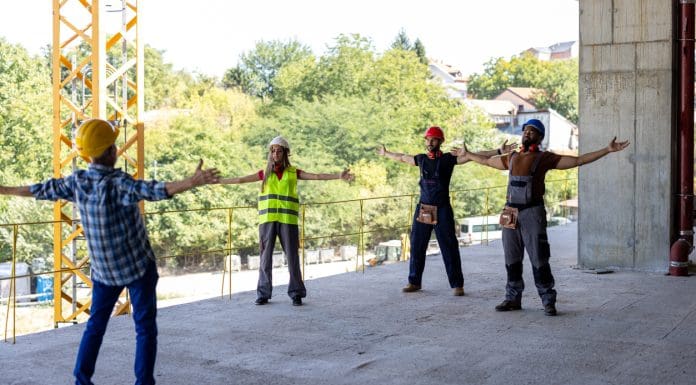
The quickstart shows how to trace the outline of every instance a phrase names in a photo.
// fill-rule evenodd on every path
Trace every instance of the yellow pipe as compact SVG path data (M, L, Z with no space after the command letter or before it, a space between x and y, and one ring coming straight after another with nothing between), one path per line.
M228 284L229 286L229 299L231 299L232 293L232 245L233 247L232 240L232 233L233 213L233 209L229 209L229 238L230 260L230 265L229 263L230 271L230 275Z
M302 278L304 282L305 270L305 266L306 262L305 257L305 226L306 204L302 204L302 221L301 236L300 243L302 259Z
M6 318L4 339L7 343L7 335L9 318L10 308L10 303L12 303L13 325L13 333L12 331L13 339L13 344L17 343L16 342L16 255L18 231L18 225L14 225L13 228L12 261L10 286L8 294L8 300Z
M360 239L361 261L361 266L360 266L363 273L364 275L365 269L365 263L364 256L365 252L364 241L364 202L361 198L360 203Z

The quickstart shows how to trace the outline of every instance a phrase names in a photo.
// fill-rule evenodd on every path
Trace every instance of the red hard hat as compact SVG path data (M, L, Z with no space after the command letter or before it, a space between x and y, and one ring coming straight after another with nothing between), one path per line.
M436 126L432 126L425 131L424 137L432 137L440 139L444 142L444 134L441 128Z

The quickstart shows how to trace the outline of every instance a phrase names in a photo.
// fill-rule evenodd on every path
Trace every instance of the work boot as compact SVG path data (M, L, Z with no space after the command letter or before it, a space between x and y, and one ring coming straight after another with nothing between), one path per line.
M417 285L412 285L414 284L408 283L402 290L402 292L406 293L410 293L415 292L421 290L421 286Z
M292 299L292 305L295 306L302 306L302 300L300 296L298 295L299 296L294 296Z
M457 287L453 289L453 295L456 296L464 296L465 294L463 288L464 287Z
M555 307L555 304L548 304L544 306L544 314L548 316L555 316L557 315L557 311Z
M495 310L500 312L517 310L521 310L521 301L504 300L504 301L495 307Z
M268 303L268 299L266 298L257 298L255 301L255 305L264 305Z

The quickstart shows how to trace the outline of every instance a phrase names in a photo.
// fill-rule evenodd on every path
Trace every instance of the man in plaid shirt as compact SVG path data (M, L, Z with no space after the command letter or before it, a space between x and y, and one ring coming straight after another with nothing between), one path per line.
M135 366L136 384L148 385L156 383L153 375L157 345L156 304L156 285L158 276L155 259L138 205L141 200L153 201L167 199L178 193L206 184L219 183L219 172L215 169L202 169L202 159L193 175L180 181L164 182L138 180L114 167L118 156L115 141L119 132L109 122L99 119L86 120L79 128L76 138L77 151L80 155L90 160L88 170L79 170L68 176L28 186L10 187L0 186L0 194L34 197L40 200L65 200L73 202L78 206L91 260L92 295L91 314L81 341L74 371L77 385L91 384L97 357L110 315L118 298L124 287L128 287L133 310L133 315L137 336Z

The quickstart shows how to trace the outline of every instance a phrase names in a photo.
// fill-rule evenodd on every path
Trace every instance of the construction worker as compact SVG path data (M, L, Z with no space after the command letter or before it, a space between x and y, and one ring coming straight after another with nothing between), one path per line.
M0 186L0 194L33 197L39 200L66 200L77 204L91 260L92 300L89 319L80 344L74 371L77 385L91 384L97 357L109 319L118 298L126 286L129 291L137 336L135 362L136 384L155 384L153 373L157 350L156 299L157 267L138 204L142 200L156 201L170 198L174 195L202 185L218 182L219 174L215 169L202 170L202 159L192 176L176 182L165 182L137 180L114 166L118 156L115 144L119 131L108 122L100 119L91 119L82 123L78 129L75 140L78 153L89 161L88 170L78 170L69 176L27 186L10 187Z
M349 182L355 178L347 169L335 174L315 174L298 169L291 165L289 158L290 154L290 146L287 140L280 136L276 136L268 145L269 152L266 169L246 176L233 178L221 179L220 184L236 184L262 181L258 198L260 261L256 305L266 305L272 296L272 259L276 237L280 237L280 242L287 258L288 268L290 277L287 292L294 306L302 306L302 298L306 298L306 290L301 274L299 259L299 232L298 228L299 208L299 199L297 189L297 180L323 180L342 179Z
M545 128L542 122L536 119L529 119L523 126L521 151L497 156L487 156L468 152L465 146L455 152L459 155L499 170L509 170L509 180L507 192L506 206L503 214L507 222L502 234L507 276L505 299L495 307L496 311L507 311L520 310L524 282L522 278L524 250L526 249L532 265L536 288L542 300L545 315L552 316L557 315L555 281L550 268L550 249L546 229L547 221L544 203L545 183L545 176L548 170L555 169L562 170L580 166L597 160L612 152L621 151L629 145L628 141L616 142L616 136L605 148L578 156L560 155L541 150L540 146L545 134Z
M443 131L440 127L434 126L427 129L424 135L427 153L413 156L387 151L384 145L380 146L377 151L379 155L420 168L420 198L414 214L410 239L410 258L408 284L401 290L406 293L415 292L421 290L421 282L425 264L426 252L431 235L434 228L451 287L455 296L464 296L463 279L458 241L456 237L454 216L449 197L449 186L454 166L469 161L464 157L458 157L448 153L443 153L440 148L445 139ZM507 140L500 149L481 153L489 155L510 151L515 145L507 145Z

